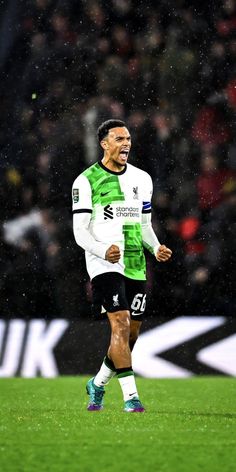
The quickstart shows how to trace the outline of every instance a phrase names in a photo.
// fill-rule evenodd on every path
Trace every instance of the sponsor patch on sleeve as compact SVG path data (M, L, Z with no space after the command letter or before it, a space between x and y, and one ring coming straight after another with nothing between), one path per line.
M73 193L72 198L73 196L73 201L74 203L78 203L79 201L79 189L73 189Z

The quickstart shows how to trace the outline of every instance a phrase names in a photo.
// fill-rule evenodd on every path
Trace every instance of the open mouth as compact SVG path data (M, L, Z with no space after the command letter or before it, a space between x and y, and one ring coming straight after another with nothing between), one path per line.
M127 150L123 150L120 152L120 156L123 158L127 158L129 153L129 151Z

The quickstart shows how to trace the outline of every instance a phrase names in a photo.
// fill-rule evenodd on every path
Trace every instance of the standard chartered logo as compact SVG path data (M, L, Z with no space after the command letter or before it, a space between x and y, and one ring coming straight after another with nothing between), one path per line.
M105 221L107 219L113 219L113 207L112 209L111 204L110 206L109 204L105 206L104 209L104 217Z
M133 217L138 218L139 216L139 207L127 206L120 206L115 209L116 214L115 212L116 217ZM114 218L114 211L113 207L109 204L104 207L104 218L105 220Z
M116 208L116 216L118 217L122 216L127 217L139 217L139 207L131 207L133 206L127 207L120 206Z

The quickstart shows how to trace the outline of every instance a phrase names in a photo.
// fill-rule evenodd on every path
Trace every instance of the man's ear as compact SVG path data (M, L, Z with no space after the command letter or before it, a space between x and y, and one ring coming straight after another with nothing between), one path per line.
M108 149L109 147L107 140L106 141L105 139L101 141L100 144L104 151Z

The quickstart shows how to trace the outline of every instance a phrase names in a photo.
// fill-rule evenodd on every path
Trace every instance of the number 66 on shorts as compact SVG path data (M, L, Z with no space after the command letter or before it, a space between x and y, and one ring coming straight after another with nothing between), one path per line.
M138 316L143 314L145 310L146 304L146 294L141 293L137 293L133 299L131 306L131 315L134 316Z

